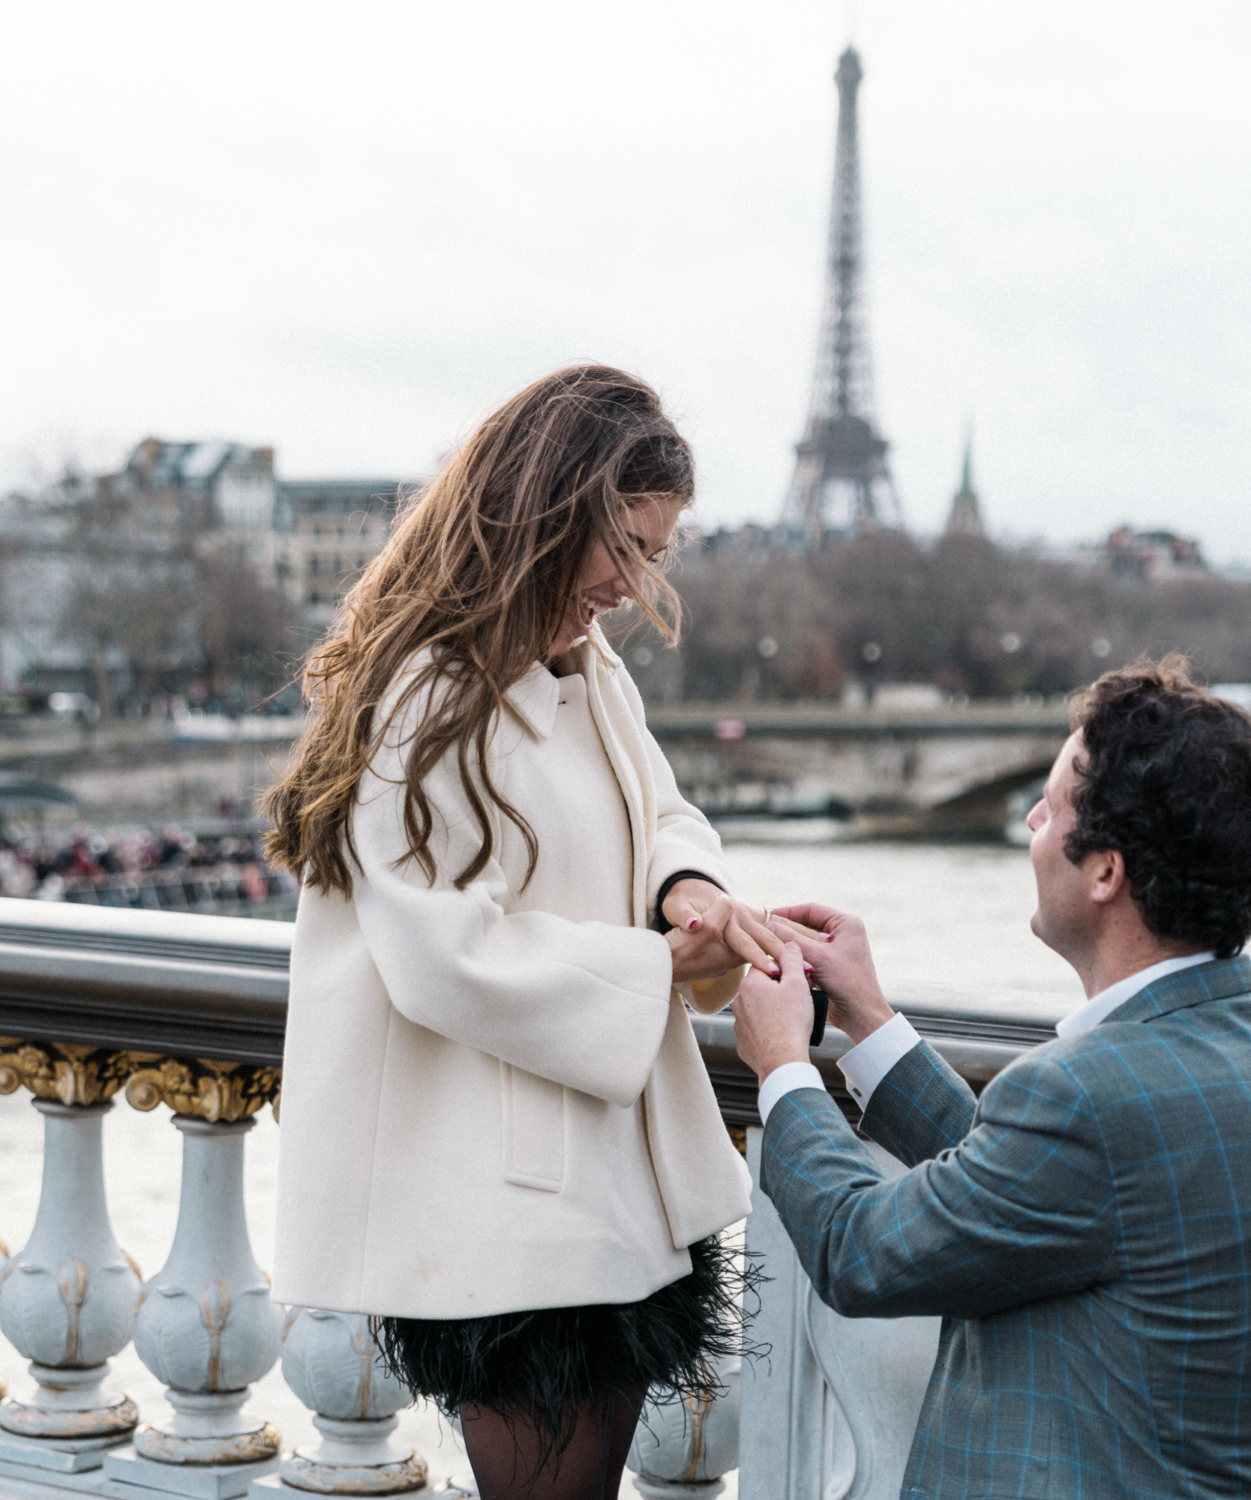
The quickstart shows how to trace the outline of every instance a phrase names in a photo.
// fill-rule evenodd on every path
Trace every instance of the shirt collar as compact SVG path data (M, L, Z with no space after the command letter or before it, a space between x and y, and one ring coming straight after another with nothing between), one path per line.
M1215 961L1215 953L1209 951L1164 960L1137 972L1113 984L1090 999L1081 1007L1059 1021L1055 1028L1058 1036L1074 1035L1092 1030L1113 1012L1149 985L1169 975L1199 964Z

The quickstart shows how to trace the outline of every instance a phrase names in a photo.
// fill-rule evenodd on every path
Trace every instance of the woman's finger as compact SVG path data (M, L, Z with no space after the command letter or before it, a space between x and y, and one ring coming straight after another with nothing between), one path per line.
M772 925L763 924L750 914L737 914L738 927L760 945L766 952L779 961L788 936Z
M763 929L763 935L777 951L776 955L765 948L734 918L726 926L722 933L722 941L740 958L771 977L776 977L781 971L780 961L782 946L778 939Z
M773 957L779 961L787 936L774 926L766 924L749 909L740 905L735 908L732 916L739 929Z

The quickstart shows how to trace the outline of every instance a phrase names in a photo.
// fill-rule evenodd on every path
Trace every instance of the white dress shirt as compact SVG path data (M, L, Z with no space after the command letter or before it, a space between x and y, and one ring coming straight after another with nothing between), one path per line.
M1118 981L1090 999L1081 1007L1059 1021L1056 1026L1057 1036L1075 1035L1093 1029L1116 1009L1156 980L1189 967L1215 960L1215 952L1207 951L1165 960Z
M866 1108L873 1091L899 1060L922 1039L902 1012L897 1014L846 1053L837 1064L862 1111ZM1171 973L1214 960L1215 954L1209 951L1161 961L1114 983L1056 1024L1057 1036L1068 1036L1091 1030L1142 989ZM819 1070L809 1062L791 1062L778 1067L765 1078L758 1093L758 1109L763 1124L769 1113L782 1095L801 1088L825 1088Z

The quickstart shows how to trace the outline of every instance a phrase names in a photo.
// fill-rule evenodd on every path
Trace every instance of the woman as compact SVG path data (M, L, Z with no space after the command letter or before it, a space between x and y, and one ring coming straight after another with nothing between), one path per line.
M376 1314L386 1356L414 1391L457 1413L482 1496L588 1500L615 1494L646 1388L710 1390L709 1359L733 1345L734 1287L716 1236L748 1212L748 1176L722 1125L680 994L708 1010L732 1000L744 960L776 973L780 940L730 897L716 835L680 797L621 661L608 648L595 618L630 598L667 633L676 600L658 572L693 486L690 453L646 384L612 369L581 366L538 381L485 421L396 525L387 546L344 602L339 630L315 652L305 676L314 722L270 800L272 855L304 882L294 939L285 1065L275 1295L285 1302Z

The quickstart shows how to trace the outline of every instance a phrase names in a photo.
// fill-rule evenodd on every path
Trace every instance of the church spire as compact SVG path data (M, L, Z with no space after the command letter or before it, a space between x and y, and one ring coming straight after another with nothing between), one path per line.
M971 429L966 440L960 488L953 497L946 527L946 534L984 535L979 500L972 482L971 459Z

